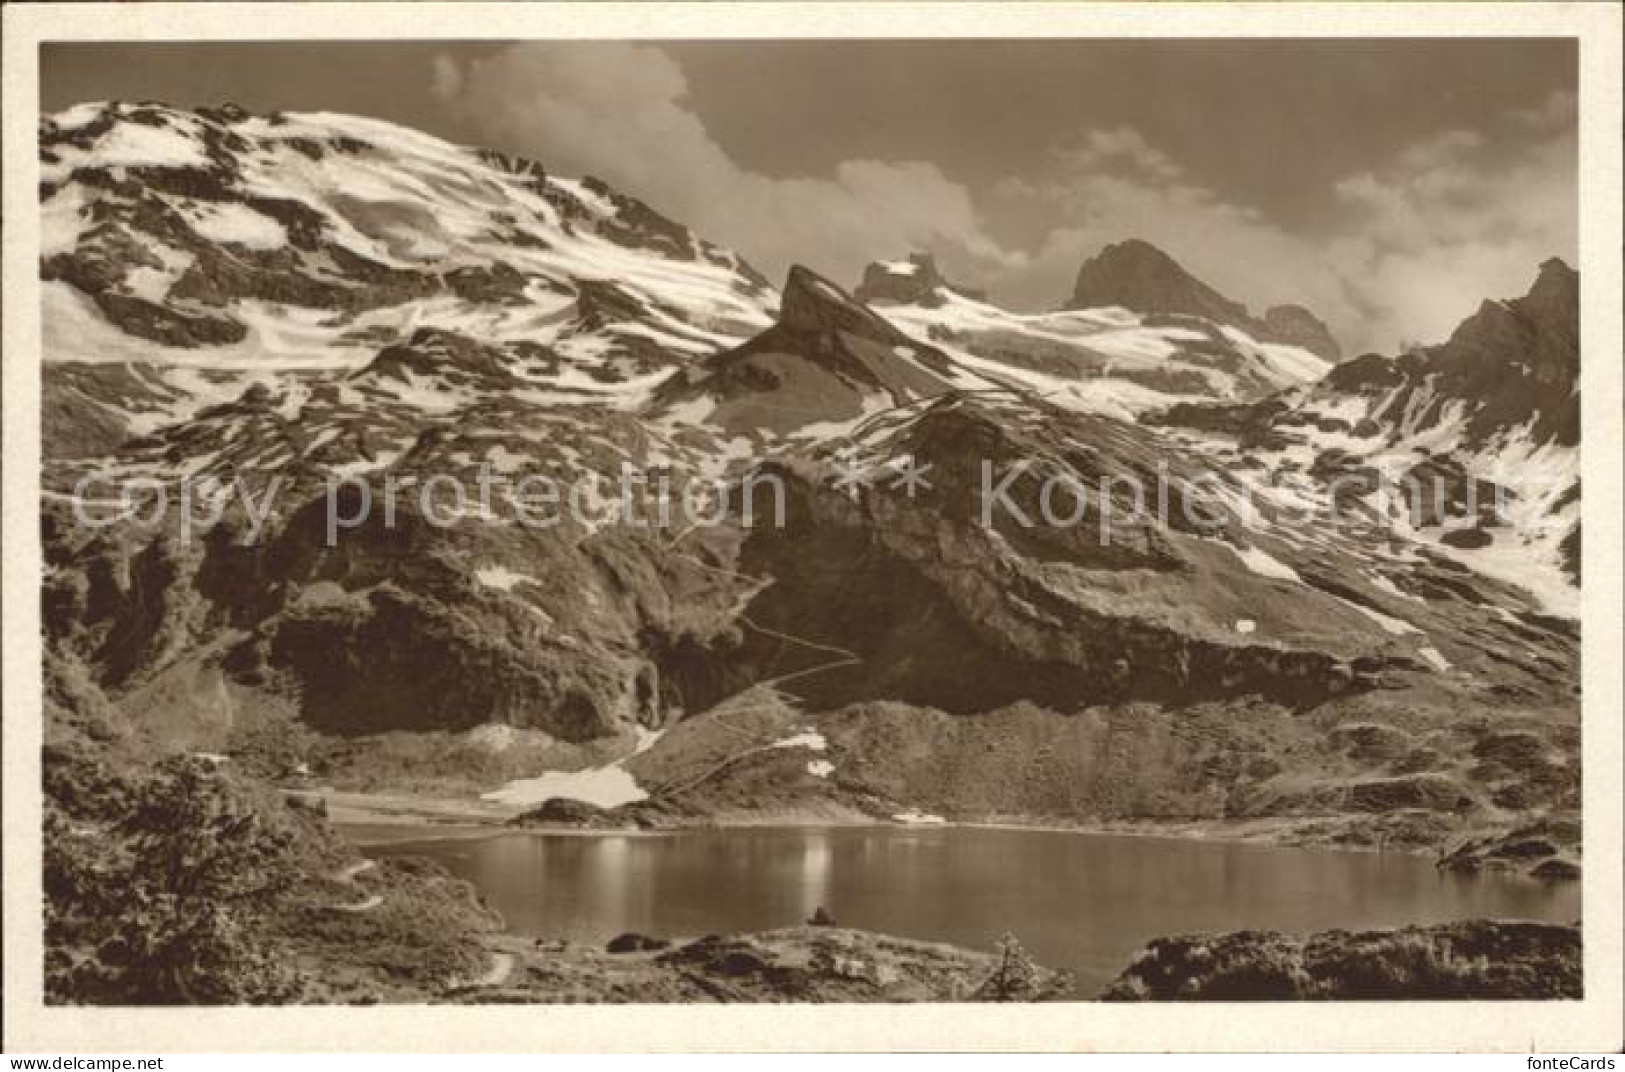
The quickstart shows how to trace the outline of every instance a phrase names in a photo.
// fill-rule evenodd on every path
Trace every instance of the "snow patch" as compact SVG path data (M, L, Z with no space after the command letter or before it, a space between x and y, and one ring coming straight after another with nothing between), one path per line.
M1386 615L1373 609L1352 601L1344 599L1338 599L1345 605L1359 612L1378 624L1385 631L1394 635L1407 635L1421 633L1418 628L1406 621Z
M1405 591L1397 586L1391 579L1380 573L1373 573L1365 575L1374 587L1390 595L1425 604L1427 602L1424 598Z
M1438 650L1430 646L1425 646L1418 649L1418 654L1437 671L1442 672L1450 670L1452 665Z
M506 724L492 723L479 726L469 731L469 738L471 742L494 752L506 751L512 744L516 736L515 728Z
M599 217L612 217L617 215L617 209L609 199L589 188L580 180L567 179L549 175L546 180L548 184L564 190L572 197Z
M525 583L540 586L540 582L532 576L514 571L502 566L480 567L474 571L474 579L483 586L509 592L518 584Z
M120 121L85 155L91 155L97 164L104 167L135 166L208 167L212 163L204 152L200 141L189 134L166 126L156 127L129 121Z
M269 250L281 248L287 244L288 238L285 227L278 221L245 205L231 202L197 203L183 211L193 227L202 237L214 242L239 244L255 250Z
M520 471L529 460L528 456L509 450L506 446L499 444L490 448L486 454L486 459L494 472L502 474L511 474Z
M806 769L809 774L819 778L827 779L834 770L834 765L826 760L815 760L807 762Z
M805 748L818 752L824 752L827 747L827 742L822 734L814 731L808 731L773 742L769 747L774 748Z
M503 804L522 806L536 806L555 798L576 800L602 808L612 808L646 799L648 794L639 787L634 777L618 764L572 772L551 771L534 778L516 780L495 791L482 794L481 799Z
M648 751L664 736L665 730L652 730L641 726L633 726L634 746L630 754L610 764L573 772L550 771L533 778L511 781L499 789L481 795L481 799L504 804L533 807L555 798L576 800L602 808L611 808L647 799L648 795L624 767L626 760Z
M1255 574L1270 578L1302 583L1299 574L1292 568L1257 547L1239 549L1227 544L1248 569Z
M708 395L699 395L669 406L665 411L663 423L670 425L701 425L717 407L716 399Z
M813 283L813 290L830 301L841 302L845 300L839 291L823 280L814 278Z

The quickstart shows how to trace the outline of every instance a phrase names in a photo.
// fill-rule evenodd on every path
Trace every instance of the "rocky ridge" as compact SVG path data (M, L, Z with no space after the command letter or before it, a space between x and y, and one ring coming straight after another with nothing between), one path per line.
M1386 515L1392 528L1478 571L1515 581L1534 590L1548 612L1577 617L1580 532L1578 274L1556 259L1545 261L1524 297L1486 302L1444 342L1392 358L1370 353L1339 365L1324 378L1241 406L1176 405L1151 419L1197 432L1214 449L1238 449L1276 474L1297 472L1320 489L1332 483ZM1381 487L1388 494L1367 498Z
M1353 933L1335 930L1298 938L1267 931L1169 938L1153 942L1100 997L1106 1001L1461 1000L1571 1000L1583 997L1580 935L1578 926L1482 921Z

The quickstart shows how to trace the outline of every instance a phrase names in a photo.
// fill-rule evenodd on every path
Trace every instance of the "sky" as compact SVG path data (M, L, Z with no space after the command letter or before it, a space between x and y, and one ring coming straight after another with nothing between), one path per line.
M1546 257L1577 261L1576 48L1572 40L1461 38L1447 40L1196 40L513 42L326 42L47 44L42 51L42 105L48 112L91 99L158 100L187 108L233 101L253 110L352 112L397 121L453 140L532 157L557 174L594 174L747 257L773 278L798 262L851 286L869 261L929 250L950 278L987 289L996 301L1025 310L1062 305L1081 262L1108 243L1139 236L1160 246L1200 277L1258 312L1271 303L1301 302L1327 320L1350 354L1442 339L1484 299L1521 295Z

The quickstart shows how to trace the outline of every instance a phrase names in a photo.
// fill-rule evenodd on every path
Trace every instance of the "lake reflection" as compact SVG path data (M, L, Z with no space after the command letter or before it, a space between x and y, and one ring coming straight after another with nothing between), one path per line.
M1429 858L1399 854L1333 852L1186 840L1035 831L880 828L695 830L655 835L501 834L490 838L396 843L371 849L375 855L429 855L478 887L518 934L600 943L627 929L672 938L689 938L713 932L775 928L801 922L822 904L844 925L988 949L1005 929L1014 931L1039 961L1077 972L1080 994L1093 995L1152 937L1184 932L1261 928L1293 932L1420 923L1479 917L1573 921L1580 917L1579 884L1439 873Z

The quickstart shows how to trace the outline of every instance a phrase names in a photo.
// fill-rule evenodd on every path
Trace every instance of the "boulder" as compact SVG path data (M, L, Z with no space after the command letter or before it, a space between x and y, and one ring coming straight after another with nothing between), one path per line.
M1582 994L1580 929L1572 925L1479 920L1381 931L1352 932L1336 930L1298 937L1257 930L1154 940L1099 997L1106 1001L1407 1000L1539 1000L1579 998Z
M621 954L656 951L672 946L669 940L633 932L624 932L609 941L606 945L606 952L613 954Z

